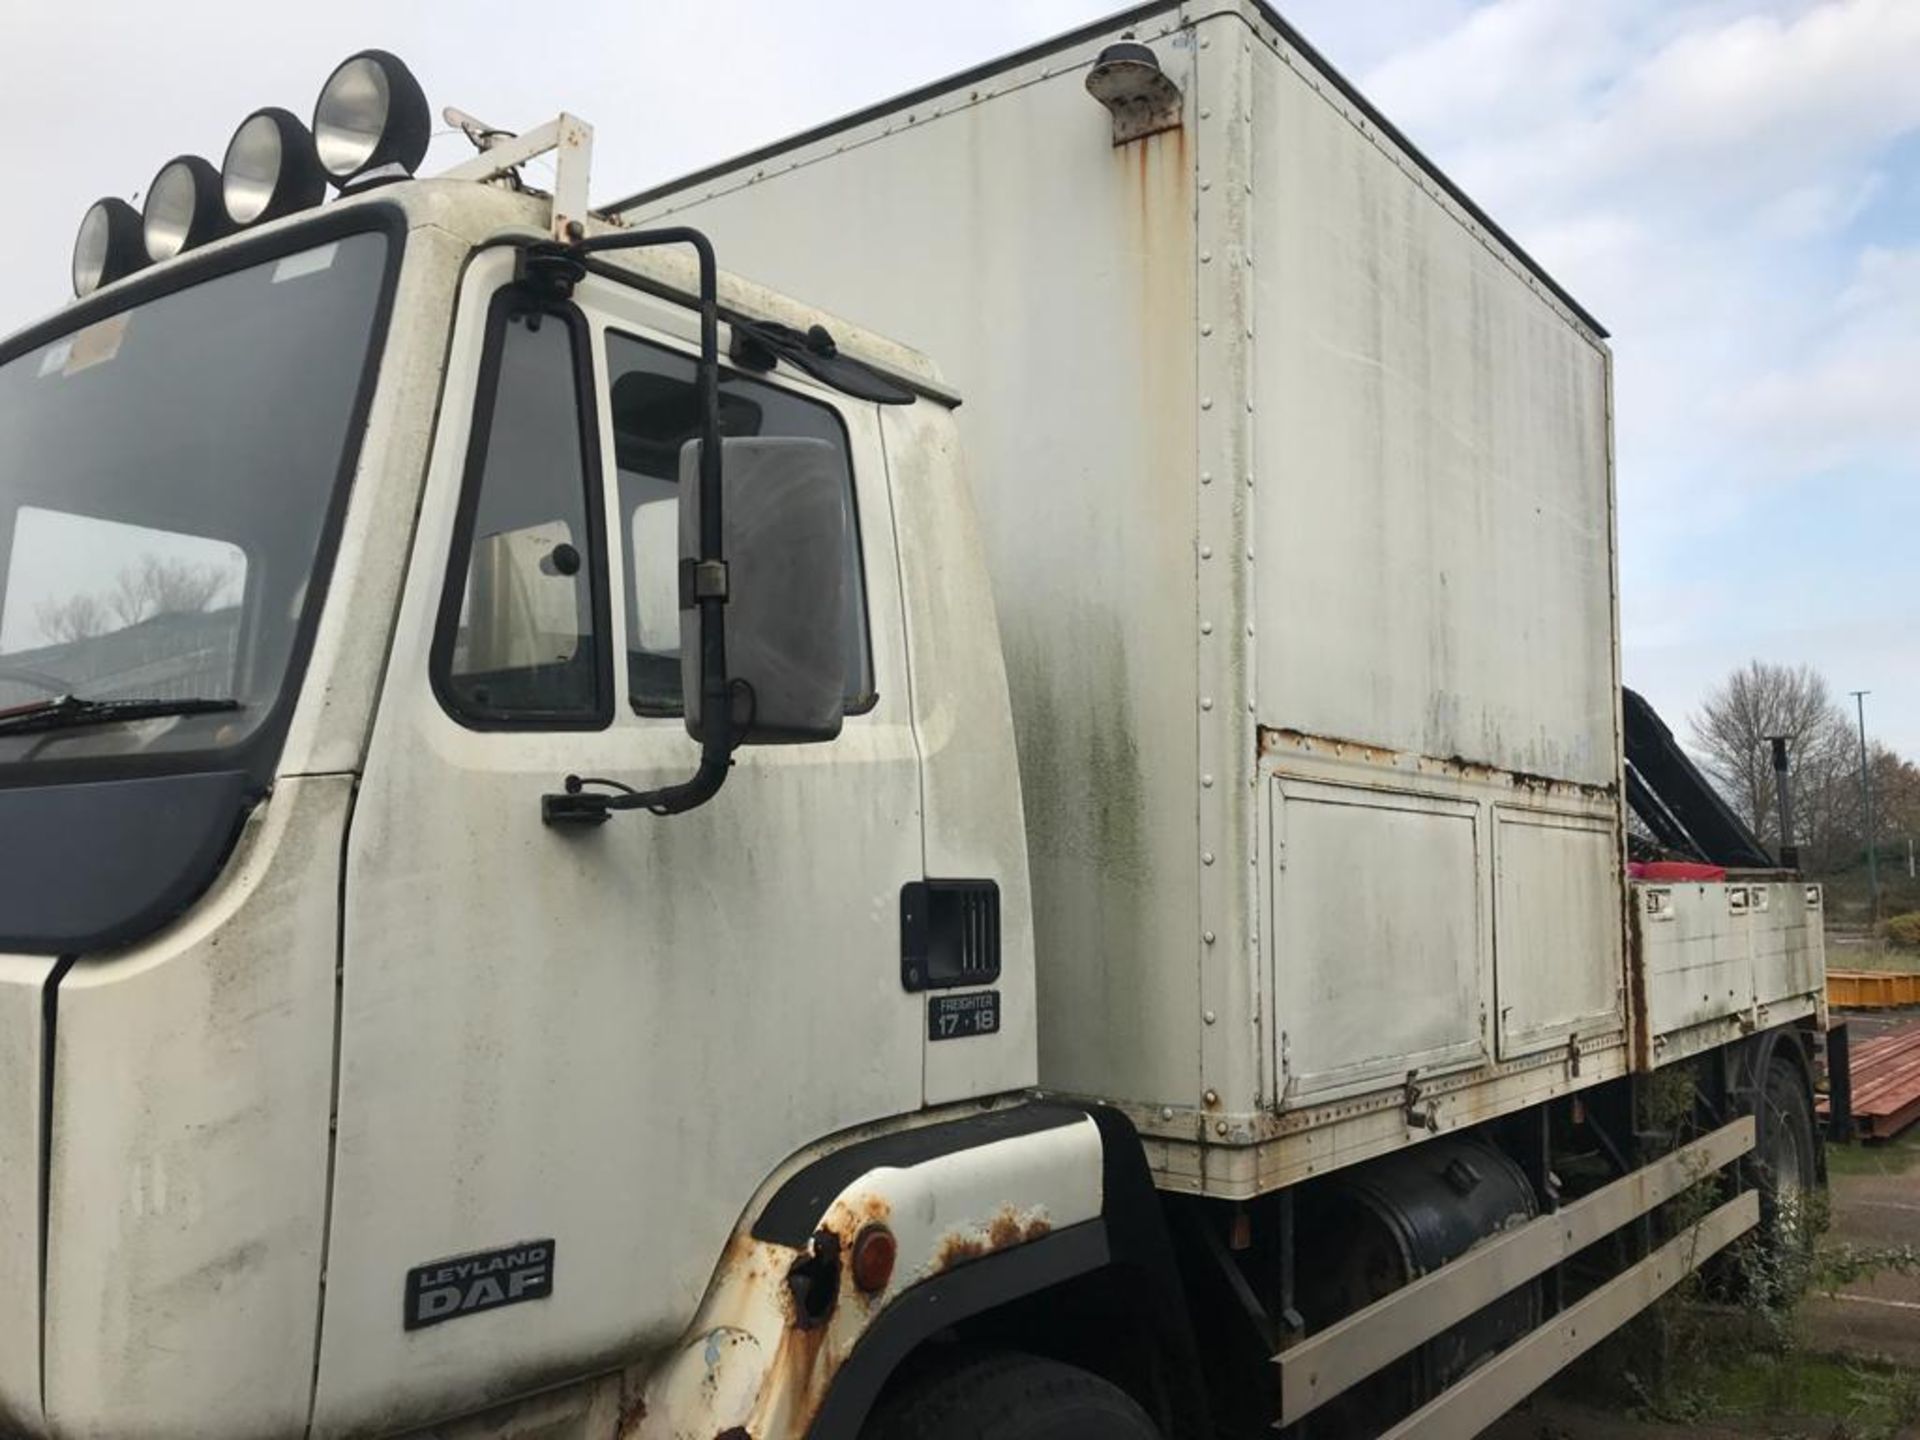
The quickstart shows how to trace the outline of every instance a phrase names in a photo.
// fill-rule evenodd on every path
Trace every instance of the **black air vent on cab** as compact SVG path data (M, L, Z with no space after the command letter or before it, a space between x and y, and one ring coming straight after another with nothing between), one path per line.
M1000 975L1000 923L998 886L992 880L929 880L905 884L901 890L902 984L909 991L990 984Z

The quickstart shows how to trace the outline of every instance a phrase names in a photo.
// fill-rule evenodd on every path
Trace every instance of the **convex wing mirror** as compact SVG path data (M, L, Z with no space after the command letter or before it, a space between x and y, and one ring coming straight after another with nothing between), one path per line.
M740 438L722 440L722 487L728 598L724 631L735 743L788 744L833 740L841 732L850 641L848 595L850 529L838 452L828 442L799 438ZM687 729L697 739L704 738L701 689L702 620L690 598L691 576L699 554L700 441L683 447L680 464L680 539L683 631L680 648Z

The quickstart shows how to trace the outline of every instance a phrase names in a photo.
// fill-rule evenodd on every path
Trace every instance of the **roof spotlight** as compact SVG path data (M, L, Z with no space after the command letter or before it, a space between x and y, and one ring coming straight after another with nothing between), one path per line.
M344 61L325 82L315 107L312 129L319 162L334 185L343 188L355 183L398 178L412 174L424 157L430 133L430 115L422 89L407 67L393 55L381 50L364 50Z
M232 228L222 201L220 175L202 156L184 155L168 162L155 176L148 189L144 210L145 250L153 261L161 262L229 232Z
M315 153L313 139L304 124L286 109L268 106L249 115L236 130L225 152L220 174L226 214L235 226L268 221L318 204L326 193L326 176Z
M84 216L76 238L72 261L72 281L75 297L85 296L136 271L148 263L140 213L124 200L110 197L95 202Z

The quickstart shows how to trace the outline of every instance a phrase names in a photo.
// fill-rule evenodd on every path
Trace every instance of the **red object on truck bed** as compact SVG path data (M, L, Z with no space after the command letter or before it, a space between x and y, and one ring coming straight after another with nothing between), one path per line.
M1727 872L1725 867L1695 862L1660 861L1656 862L1631 862L1628 867L1629 878L1634 880L1680 882L1699 882L1716 883L1725 881Z

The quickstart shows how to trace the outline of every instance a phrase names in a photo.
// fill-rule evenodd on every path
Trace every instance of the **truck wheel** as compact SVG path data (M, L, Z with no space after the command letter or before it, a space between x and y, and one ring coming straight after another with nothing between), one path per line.
M1059 1362L1016 1352L965 1352L921 1372L884 1400L862 1432L862 1440L1159 1440L1159 1432L1140 1406L1122 1390L1093 1374Z
M1819 1188L1812 1107L1799 1071L1788 1059L1776 1056L1769 1064L1758 1102L1755 1165L1761 1204L1761 1242L1770 1260L1782 1263L1804 1257L1813 1243L1813 1198Z

